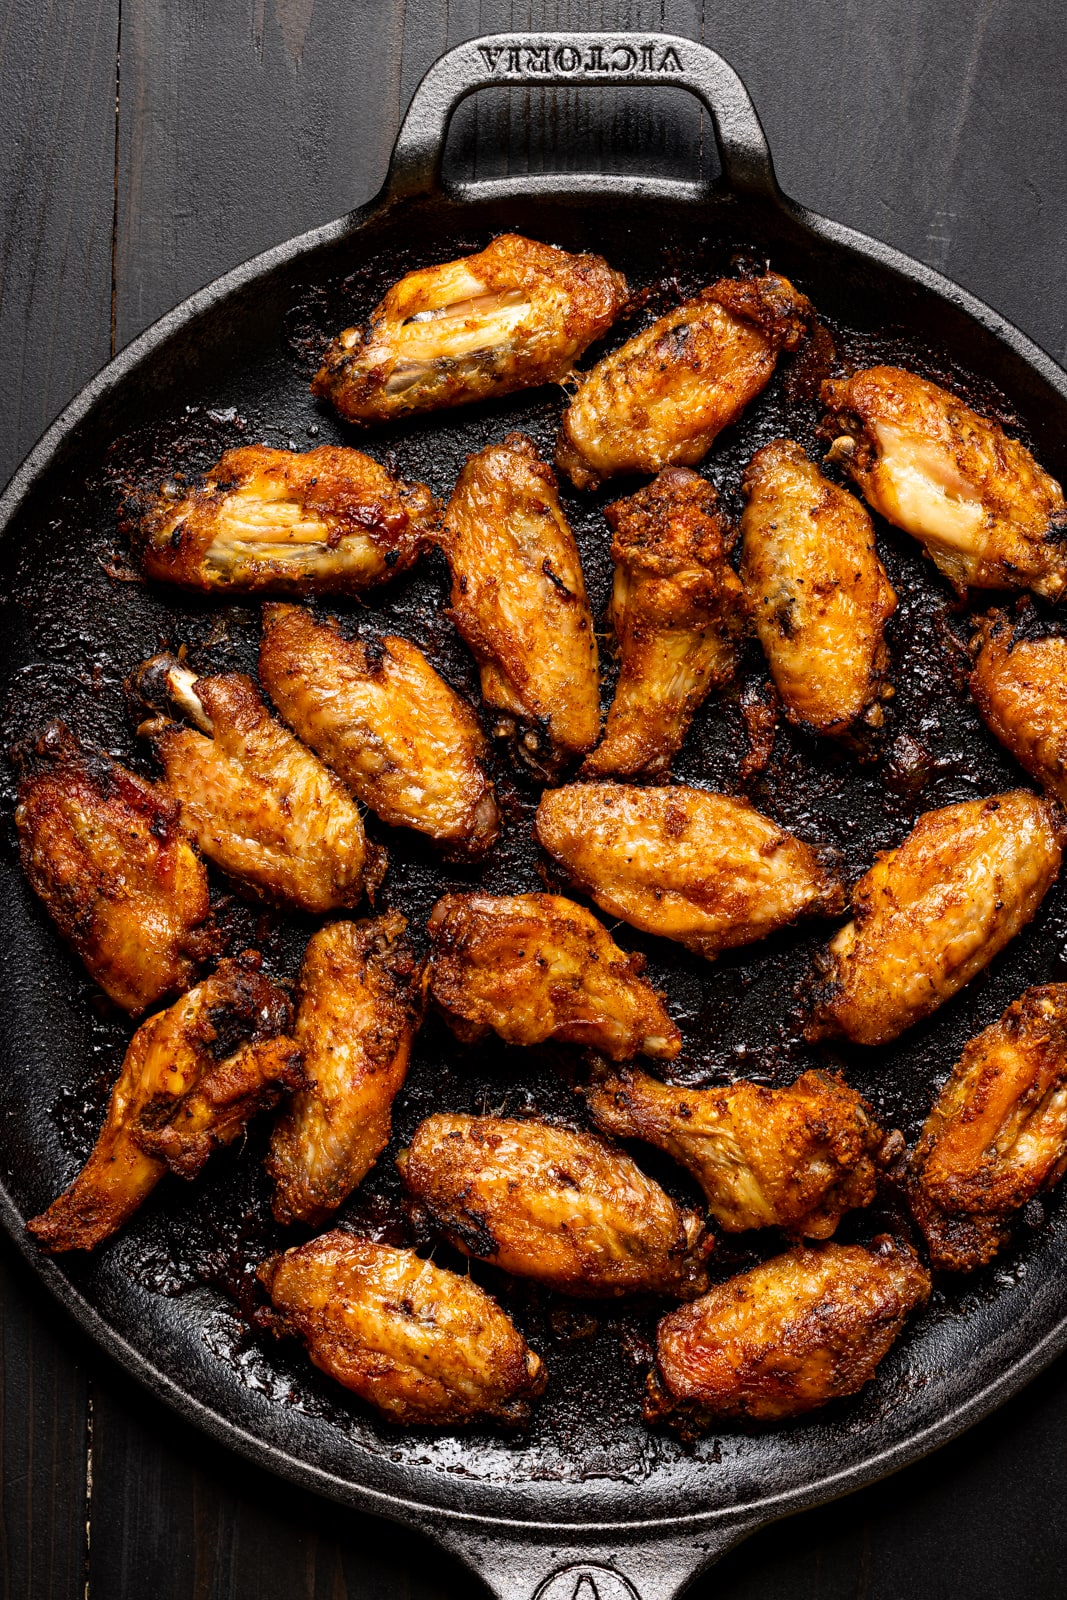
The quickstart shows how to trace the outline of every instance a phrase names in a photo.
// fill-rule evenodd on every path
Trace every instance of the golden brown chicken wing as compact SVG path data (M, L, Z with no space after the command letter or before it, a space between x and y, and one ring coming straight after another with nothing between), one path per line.
M405 1187L425 1211L432 1225L463 1253L487 1261L516 1276L532 1278L569 1296L601 1297L635 1293L696 1295L706 1286L704 1229L696 1213L682 1211L629 1157L598 1138L533 1121L440 1114L424 1119L398 1162Z
M880 726L888 660L884 639L884 624L896 608L896 597L877 555L871 518L852 495L827 481L797 443L780 438L755 453L742 482L747 504L742 518L743 548L742 573L760 641L790 721L824 735L841 736L859 720Z
M1052 805L1027 791L1016 790L998 796L953 805L924 814L900 847L881 853L852 893L853 918L830 942L828 953L830 992L810 1024L809 1038L842 1035L860 1044L886 1044L938 1008L984 968L1032 918L1059 871L1064 836L1062 822Z
M722 429L734 422L768 383L781 350L794 351L813 321L812 305L784 277L772 275L719 280L604 357L587 376L563 417L555 461L580 489L591 489L615 474L627 472L655 473L667 465L693 465L703 458Z
M412 412L453 406L564 379L585 349L608 329L621 310L627 296L626 280L597 255L578 255L514 234L505 234L478 254L412 272L398 281L372 313L366 329L348 328L333 342L312 385L313 392L330 400L346 421L373 424Z
M331 923L314 934L306 948L300 976L299 1007L293 1035L303 1055L306 1084L285 1107L274 1129L267 1166L275 1185L274 1216L281 1222L322 1223L371 1170L391 1135L391 1106L406 1077L419 1014L416 998L417 971L404 917L395 912L372 921Z
M975 664L970 680L971 693L987 725L1020 765L1062 802L1067 803L1067 637L1017 638L1011 621L1002 613L979 621L972 647L975 651Z
M516 739L516 753L536 771L548 773L591 747L598 736L600 717L597 644L577 547L559 501L555 477L526 436L514 433L468 459L447 507L442 538L452 575L450 616L479 663L483 701L494 713L494 733Z
M691 1434L727 1419L773 1422L802 1415L838 1398L855 1393L870 1381L912 1312L928 1301L931 1279L909 1246L883 1234L868 1248L830 1243L819 1247L797 1247L713 1288L701 1298L668 1314L658 1325L656 1365L648 1379L645 1414L649 1422L670 1418Z
M473 894L445 895L435 905L428 925L433 948L429 977L430 992L454 1033L464 1042L474 1042L494 1031L509 1044L530 1045L551 1041L586 1045L617 1061L639 1053L671 1060L681 1048L681 1036L654 989L640 977L645 958L622 951L595 917L581 906L559 896L533 893L502 897Z
M134 1016L193 982L199 964L217 951L219 939L209 921L210 907L206 873L179 821L179 805L165 787L147 782L101 752L82 746L62 723L52 723L32 748L18 752L23 768L16 815L22 865L28 879L63 936L110 999Z
M712 1216L729 1233L772 1226L809 1238L829 1238L845 1211L869 1205L876 1191L873 1155L883 1137L866 1102L837 1076L815 1071L805 1072L791 1087L774 1089L746 1081L700 1091L667 1085L633 1067L598 1073L586 1096L596 1125L614 1137L641 1140L664 1150L690 1171L705 1193Z
M635 495L605 507L605 516L613 531L612 557L616 567L610 613L620 659L619 675L603 741L582 765L585 776L647 777L667 773L697 709L710 690L726 684L736 672L739 640L745 626L746 611L741 584L726 559L733 542L732 530L720 510L714 486L686 468L670 468Z
M878 366L823 384L822 397L830 411L823 428L834 441L829 454L856 480L871 507L920 541L941 571L961 593L970 588L1029 588L1049 599L1058 599L1067 584L1067 517L1062 490L1020 443L1007 437L999 426L973 412L958 396L901 368Z
M488 743L475 714L414 645L393 635L374 643L345 638L333 623L319 623L303 608L273 604L265 607L260 657L260 678L276 707L295 733L328 763L353 792L390 825L414 828L458 854L477 855L490 848L499 834L499 819L493 788L482 766Z
M410 567L437 525L438 507L428 487L395 479L375 460L356 450L325 445L303 453L252 446L226 452L200 484L191 489L170 482L147 509L132 499L124 509L123 523L146 577L194 590L308 595L357 593Z
M90 1250L117 1231L140 1206L168 1169L189 1180L196 1176L214 1150L235 1140L255 1113L276 1104L282 1093L303 1083L300 1051L287 1033L292 1020L291 1005L280 989L259 972L259 955L249 952L237 959L221 961L216 971L172 1006L143 1022L128 1047L93 1154L69 1188L42 1214L26 1226L47 1251Z
M723 950L754 942L808 914L832 914L844 906L842 886L820 862L817 853L741 800L685 786L642 788L630 785L577 783L543 794L534 824L537 840L575 883L603 909L644 931L678 941L710 960Z

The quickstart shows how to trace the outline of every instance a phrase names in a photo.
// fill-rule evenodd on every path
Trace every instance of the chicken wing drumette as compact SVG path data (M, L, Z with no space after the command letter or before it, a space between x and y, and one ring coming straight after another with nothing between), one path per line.
M421 651L404 639L390 635L377 643L345 638L334 624L317 622L304 608L273 604L265 607L260 656L260 678L276 707L295 733L331 767L351 790L387 823L420 831L457 854L478 855L490 847L500 831L493 786L483 768L488 742L473 710L435 671Z
M1017 637L1011 621L1002 614L980 620L973 642L975 661L970 680L971 693L987 725L1020 765L1062 802L1067 804L1067 637L1053 635L1033 638Z
M128 1220L168 1170L188 1180L196 1176L214 1150L235 1140L255 1113L275 1105L283 1093L303 1083L300 1051L288 1033L293 1014L287 996L259 971L259 956L250 951L240 958L221 961L215 972L168 1009L154 1015L138 1029L127 1050L94 1151L70 1187L43 1214L26 1224L39 1243L50 1252L95 1248Z
M423 1120L398 1162L405 1188L424 1210L431 1224L461 1252L575 1297L601 1297L637 1293L692 1295L706 1287L704 1229L696 1213L684 1211L626 1155L598 1138L533 1121L438 1114Z
M685 786L646 788L613 783L578 784L544 793L538 808L535 830L539 844L600 907L645 932L676 940L711 960L725 949L754 942L806 915L835 913L844 907L844 891L813 850L741 800Z
M330 400L346 421L369 424L414 412L453 406L563 379L587 346L606 332L621 310L627 296L626 280L597 255L578 255L514 234L505 234L476 255L411 272L395 284L371 314L367 328L348 328L333 342L312 385L313 392Z
M473 894L446 895L436 903L428 925L433 948L429 976L430 993L453 1031L464 1042L476 1042L494 1031L508 1044L531 1045L549 1041L586 1045L617 1061L640 1053L671 1060L681 1048L681 1036L654 989L640 977L645 958L623 952L591 913L568 899L548 894L532 893L501 897Z
M270 1293L276 1314L271 1319L277 1332L301 1337L312 1363L396 1424L455 1427L481 1420L518 1426L529 1418L530 1402L543 1392L547 1376L542 1363L495 1301L470 1279L444 1270L407 1249L396 1248L336 1230L265 1262L258 1274Z
M558 497L555 477L527 437L516 433L470 457L461 473L446 510L442 540L452 573L451 618L479 663L483 701L492 711L496 735L515 738L516 753L537 772L547 774L590 748L597 739L600 717L597 644L578 551Z
M742 481L746 504L742 519L743 548L742 573L758 635L790 721L831 737L845 734L860 719L879 726L888 658L884 640L884 624L896 607L896 597L877 554L871 518L854 496L827 481L798 444L780 438L755 453Z
M555 461L579 489L591 489L610 476L626 472L655 473L669 464L692 466L703 458L722 429L734 422L771 379L780 352L796 349L813 321L813 307L784 277L772 275L719 280L604 357L587 376L563 417Z
M888 520L920 541L941 571L961 593L970 588L1028 588L1052 600L1059 598L1067 584L1067 515L1062 490L1021 443L1006 436L999 425L976 414L957 395L904 369L878 366L823 384L822 397L829 410L823 429L833 440L829 458L838 461L859 485L869 504Z

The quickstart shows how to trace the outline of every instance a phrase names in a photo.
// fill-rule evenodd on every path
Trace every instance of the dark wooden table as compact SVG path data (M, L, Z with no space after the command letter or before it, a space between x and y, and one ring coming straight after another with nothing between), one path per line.
M367 199L379 185L399 119L417 79L444 48L474 34L513 26L666 28L711 42L743 73L769 132L783 186L800 201L886 239L954 276L1019 324L1059 360L1067 360L1067 297L1064 292L1067 173L1063 160L1062 0L808 0L407 0L9 0L0 11L0 139L3 217L0 262L0 480L87 377L158 314L240 259ZM472 1593L474 1582L411 1534L325 1506L263 1476L186 1429L85 1345L5 1243L0 1248L0 1475L0 1591L6 1600L76 1600L442 1600ZM1067 1362L1062 1361L997 1415L933 1458L851 1499L761 1532L694 1587L693 1595L733 1600L797 1599L1060 1600L1067 1588ZM564 145L570 165L683 170L699 160L702 129L691 105L624 92L505 105L486 97L463 116L452 146L456 162L504 170L507 160L551 168Z

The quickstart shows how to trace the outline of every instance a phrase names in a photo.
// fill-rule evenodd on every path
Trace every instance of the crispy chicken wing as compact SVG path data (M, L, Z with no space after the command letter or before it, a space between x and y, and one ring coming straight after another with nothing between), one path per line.
M736 672L739 640L746 622L742 586L726 559L734 538L712 485L687 468L666 469L647 488L604 509L613 533L612 557L615 565L611 618L620 659L619 675L603 741L582 765L586 776L647 777L666 773L687 732L695 712L710 690L726 684Z
M980 620L973 643L976 661L970 680L971 693L987 725L1020 765L1062 802L1067 803L1067 637L1017 638L1010 619L1002 614Z
M797 1247L715 1287L699 1299L666 1315L658 1325L656 1365L648 1380L645 1414L649 1422L670 1416L688 1432L697 1432L725 1419L773 1422L802 1415L842 1396L854 1394L869 1382L913 1311L928 1301L931 1279L909 1246L882 1234L868 1248L832 1243L817 1247Z
M550 1040L585 1045L616 1061L640 1053L671 1060L681 1048L681 1036L654 989L640 977L645 958L623 952L591 913L573 902L555 895L530 893L504 897L470 894L445 895L435 905L428 924L433 948L429 977L430 993L458 1038L472 1043L494 1031L509 1044L531 1045Z
M880 726L888 660L884 639L884 624L896 608L896 597L878 557L871 518L853 495L827 481L797 443L780 438L755 453L742 482L747 504L742 518L743 548L742 573L760 640L789 719L824 735L840 736L861 719Z
M815 1071L805 1072L791 1087L775 1089L744 1081L701 1091L667 1085L634 1067L599 1072L586 1095L596 1125L614 1137L641 1140L664 1150L690 1171L705 1193L712 1216L729 1233L772 1226L809 1238L829 1238L845 1211L868 1205L876 1193L873 1154L882 1139L868 1104L838 1077Z
M315 933L307 945L300 976L299 1007L293 1035L303 1055L306 1084L285 1107L274 1129L267 1166L275 1184L274 1215L280 1222L322 1223L366 1176L391 1137L391 1106L406 1077L419 1014L416 999L417 971L404 917L394 912L370 922L334 922Z
M50 1252L93 1248L121 1228L168 1170L193 1179L216 1148L233 1142L256 1112L274 1105L282 1094L303 1082L300 1051L290 1036L291 1006L282 991L259 971L260 956L250 951L238 959L221 961L215 972L168 1009L153 1016L138 1029L127 1050L94 1151L74 1182L43 1214L26 1224L39 1243Z
M412 272L398 281L372 313L366 329L348 328L334 341L312 386L313 392L329 399L347 421L368 424L415 412L453 406L563 379L584 350L610 328L627 297L626 280L597 255L578 255L513 234L505 234L478 254Z
M1020 443L1007 437L999 425L976 414L955 394L902 369L877 365L845 379L824 382L821 396L830 410L823 429L834 440L830 454L855 479L872 508L921 542L940 570L961 593L970 588L1029 588L1051 600L1059 598L1067 584L1067 517L1062 490Z
M134 1016L193 982L199 964L217 951L218 938L211 924L207 874L179 821L179 805L165 787L149 783L99 751L83 747L62 723L50 724L33 748L18 753L23 767L16 816L23 870L61 933L111 1000Z
M696 1295L706 1286L704 1229L696 1213L683 1211L628 1156L598 1138L533 1121L440 1114L424 1119L398 1162L405 1188L424 1209L432 1225L463 1253L487 1261L516 1276L531 1278L570 1296L599 1297L635 1293Z
M806 915L835 913L845 904L842 888L813 850L741 800L685 786L646 788L613 783L574 784L543 794L534 827L539 844L600 907L643 931L678 941L711 960L723 950L754 942Z
M300 1336L313 1364L396 1424L456 1426L484 1420L517 1426L529 1418L530 1402L544 1391L547 1375L542 1363L494 1300L469 1278L450 1273L406 1249L396 1248L335 1230L265 1262L258 1273L273 1299L276 1331Z
M491 847L499 833L499 819L493 788L482 766L488 743L473 710L435 671L424 655L412 643L391 635L375 643L345 638L333 623L319 623L303 608L276 604L265 606L259 677L275 705L295 733L332 767L349 788L388 824L414 828L458 854L477 855Z
M563 417L555 461L579 489L591 489L615 474L627 472L655 473L667 465L693 465L703 458L722 429L734 422L768 383L780 352L797 348L814 317L810 303L784 277L770 275L719 280L604 357L588 374Z
M900 847L878 854L874 865L852 892L853 919L831 941L828 952L830 993L811 1021L809 1038L840 1035L871 1046L888 1042L936 1010L985 967L1032 918L1059 871L1064 836L1062 822L1052 805L1027 791L1016 790L998 796L953 805L924 814Z
M598 736L600 717L597 644L577 547L559 501L555 477L526 436L514 433L467 459L446 510L442 539L452 576L450 616L479 663L483 701L494 713L495 734L516 738L516 753L537 772L550 772L592 746Z
M370 457L354 449L323 446L301 453L253 445L226 452L200 484L190 490L170 482L147 509L131 498L122 520L146 577L201 591L264 592L300 595L357 593L411 566L438 523L438 508L430 490L421 484L400 482Z

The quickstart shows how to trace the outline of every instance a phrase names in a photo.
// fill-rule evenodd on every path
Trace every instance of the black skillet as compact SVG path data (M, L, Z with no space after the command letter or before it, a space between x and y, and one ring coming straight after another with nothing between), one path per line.
M191 643L195 659L213 668L254 663L255 609L188 604L124 580L114 535L114 484L207 465L229 442L259 438L302 446L347 435L307 393L307 376L328 333L363 315L402 268L474 249L505 228L605 254L660 306L727 268L739 252L794 276L831 324L842 360L900 359L963 386L977 404L1007 418L1060 479L1067 471L1067 376L1005 320L937 273L783 198L754 108L736 74L711 49L668 35L498 35L453 49L425 77L404 120L382 195L358 212L269 252L201 291L132 344L82 392L34 450L0 503L4 613L0 645L5 745L57 714L128 761L139 759L121 692L123 674L162 640ZM643 1427L639 1415L641 1364L659 1307L560 1307L478 1268L547 1357L554 1382L527 1436L406 1434L379 1424L310 1371L300 1353L254 1332L254 1264L283 1240L267 1219L260 1130L189 1189L170 1181L123 1234L89 1261L40 1258L22 1227L74 1173L90 1146L129 1025L106 1014L25 887L16 865L8 804L0 877L5 936L0 954L0 1210L11 1237L78 1323L153 1390L216 1438L308 1488L428 1531L509 1600L668 1600L699 1570L759 1525L868 1483L950 1439L1018 1389L1067 1343L1066 1213L1059 1200L1031 1210L1002 1259L964 1286L943 1285L865 1393L801 1425L760 1434L727 1431L690 1449ZM881 527L882 550L902 603L891 630L897 692L882 753L866 765L781 729L769 763L748 785L756 802L807 837L835 845L853 879L925 809L1022 781L969 708L961 671L965 622L915 545ZM714 120L723 174L711 187L661 179L523 177L443 189L441 151L454 108L475 89L499 84L678 84L698 96ZM796 1026L823 931L816 928L708 966L667 945L618 934L646 954L688 1038L679 1071L692 1083L753 1072L773 1082L812 1062ZM977 984L894 1048L840 1057L851 1079L909 1139L962 1043L1032 982L1060 976L1066 899L1055 891L1034 924ZM432 1021L396 1115L399 1142L431 1105L509 1108L582 1121L561 1055L457 1048ZM465 453L519 425L549 448L561 401L543 392L369 435L366 447L446 494ZM395 836L387 899L408 911L417 932L440 889L480 881L493 891L540 886L527 828L536 797L499 762L509 832L480 879ZM813 371L784 372L704 467L735 507L739 468L755 445L787 429L817 450ZM470 664L441 614L443 572L432 558L359 613L418 639L459 686L475 692ZM738 692L702 712L677 770L682 778L736 790L745 738ZM233 943L259 942L278 972L292 975L307 928L265 920L235 901L225 913ZM342 1218L383 1238L410 1238L387 1158ZM596 605L606 600L610 573L599 501L567 496ZM852 1237L907 1224L889 1191L873 1212L846 1223ZM716 1254L723 1276L774 1245L741 1240ZM763 679L756 656L746 663L746 693Z

